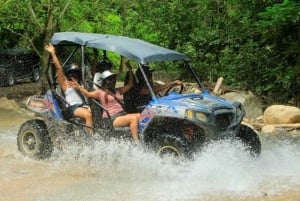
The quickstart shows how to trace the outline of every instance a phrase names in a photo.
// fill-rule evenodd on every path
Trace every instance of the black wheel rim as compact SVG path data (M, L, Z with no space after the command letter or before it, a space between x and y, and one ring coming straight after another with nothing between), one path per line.
M37 145L37 140L35 136L32 132L26 132L23 137L22 140L23 147L25 152L32 152L36 149Z
M14 78L12 74L10 74L8 78L8 83L10 86L14 84Z
M35 81L39 80L40 74L39 76L39 72L36 68L36 70L34 70L33 74L33 78Z

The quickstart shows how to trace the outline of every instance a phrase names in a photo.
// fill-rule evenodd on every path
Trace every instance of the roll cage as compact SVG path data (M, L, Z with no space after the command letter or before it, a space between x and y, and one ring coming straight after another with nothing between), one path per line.
M76 48L69 55L62 65L68 63L75 53L77 51L80 49L81 55L81 62L83 81L92 76L89 68L87 68L87 64L88 56L85 52L85 48L95 48L101 50L105 52L108 51L116 53L129 59L137 62L145 80L148 87L151 95L153 99L156 99L156 96L152 87L142 67L144 65L150 62L154 62L171 61L179 60L184 61L184 67L189 69L199 86L204 92L205 89L199 78L196 74L193 68L189 65L190 58L186 55L182 53L152 44L148 42L139 39L122 36L113 35L105 34L91 33L75 32L59 32L54 34L50 41L53 45L58 46L75 46ZM50 86L52 85L48 76L47 78ZM87 82L83 84L87 87ZM49 64L47 70L49 72Z

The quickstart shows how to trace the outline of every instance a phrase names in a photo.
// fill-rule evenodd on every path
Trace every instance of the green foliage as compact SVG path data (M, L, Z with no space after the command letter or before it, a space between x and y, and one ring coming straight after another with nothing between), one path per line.
M286 102L293 97L299 97L300 82L300 72L299 68L300 64L300 40L299 36L300 30L300 2L296 0L285 0L283 2L267 7L265 11L259 14L260 20L256 22L257 29L260 34L261 38L260 42L268 51L272 53L272 57L269 57L269 62L274 65L267 65L267 77L274 77L273 82L268 83L271 85L270 90L272 96L279 102ZM282 94L279 97L278 94Z
M146 1L134 0L40 0L36 1L30 0L21 1L9 0L0 0L1 5L0 16L0 26L1 48L17 46L34 48L44 58L43 44L57 31L74 31L104 33L130 36L138 38L188 54L192 60L192 64L202 80L215 81L222 75L225 79L225 84L236 86L251 90L262 96L269 96L277 102L286 102L292 99L300 100L300 18L300 2L296 0L210 0L174 0L170 1L162 0L150 0ZM181 68L170 63L162 66L154 66L157 70L164 67L168 68L170 72L179 72L182 76L186 76L186 72L180 70ZM113 54L109 56L117 67L119 64L119 56Z

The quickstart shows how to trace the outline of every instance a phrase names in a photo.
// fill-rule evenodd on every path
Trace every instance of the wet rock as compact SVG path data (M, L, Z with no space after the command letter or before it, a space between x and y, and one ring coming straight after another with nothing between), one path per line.
M246 111L246 118L256 118L262 115L263 113L262 105L261 102L258 97L257 97L250 91L240 91L236 92L230 92L225 94L220 97L222 97L233 102L236 101L242 103Z
M289 124L300 123L300 109L296 107L291 106L279 105L273 105L269 107L264 111L264 123L267 124Z
M267 126L263 126L261 130L261 133L275 136L280 134L285 133L285 130L281 128L277 128L276 126L272 125L265 125Z

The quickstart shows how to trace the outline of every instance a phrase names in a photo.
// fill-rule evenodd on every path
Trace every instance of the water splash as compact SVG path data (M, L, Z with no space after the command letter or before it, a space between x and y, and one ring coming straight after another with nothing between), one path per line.
M263 192L270 194L274 194L300 184L300 174L298 170L300 166L300 154L297 145L288 141L284 141L272 144L271 149L263 149L260 158L252 158L244 150L243 145L237 142L225 141L208 144L200 154L196 156L194 160L175 165L171 161L163 161L152 153L147 153L140 147L134 147L130 144L126 143L112 142L98 142L93 149L83 148L77 150L72 146L73 149L60 158L57 158L55 163L61 168L61 173L77 174L87 177L89 181L86 188L87 191L98 185L100 188L90 191L90 199L104 194L111 198L115 197L116 200L126 194L125 200L136 200L147 195L150 200L162 200L187 199L198 198L205 194L214 194L215 192L227 194L258 195ZM111 185L111 188L116 189L119 194L103 186L102 180Z
M56 150L49 160L37 162L20 156L17 150L12 152L15 160L22 160L23 163L34 167L35 171L27 173L53 179L60 179L67 184L62 186L61 190L53 190L38 196L37 200L43 201L66 200L128 200L132 201L139 200L151 201L156 200L215 200L216 196L232 196L241 200L249 195L258 197L264 194L273 195L293 188L300 185L300 154L299 143L292 140L264 140L260 158L252 158L244 151L244 147L239 142L225 141L211 143L205 146L202 152L196 155L193 161L185 161L175 165L172 160L163 160L152 153L145 151L142 146L135 146L129 142L115 141L108 142L100 141L91 146L66 146L63 152ZM5 139L6 143L15 143L15 139L4 134L0 134L0 140ZM6 170L6 174L14 174L11 172ZM4 176L8 178L13 178L9 175ZM0 156L3 159L7 154Z

